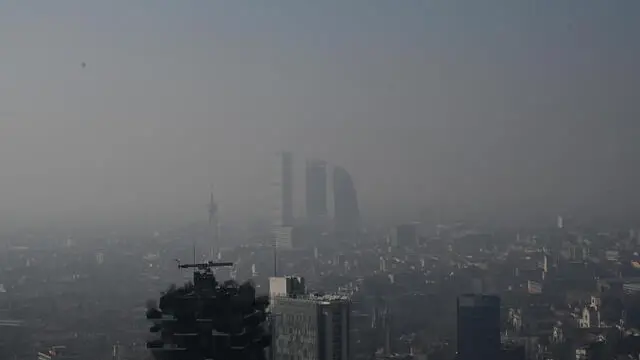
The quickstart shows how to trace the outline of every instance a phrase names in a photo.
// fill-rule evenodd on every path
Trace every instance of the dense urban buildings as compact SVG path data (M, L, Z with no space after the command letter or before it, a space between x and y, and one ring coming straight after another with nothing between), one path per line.
M13 1L0 1L0 325L0 360L358 360L640 360L640 0L524 1L237 1ZM214 261L229 261L229 266L212 267Z
M8 235L0 251L0 354L19 360L40 358L56 360L75 355L100 360L147 360L151 352L157 358L181 353L196 358L205 356L217 339L201 332L234 312L218 310L217 320L206 321L208 308L228 309L224 301L212 305L212 282L213 276L223 294L251 293L264 304L271 298L270 306L260 315L263 334L274 333L268 349L252 352L254 357L266 356L272 359L435 360L459 360L492 357L503 360L624 360L640 357L640 231L634 226L623 228L591 222L581 223L571 216L559 227L553 214L545 225L536 227L497 227L460 221L435 221L430 218L395 220L386 225L368 224L362 232L356 190L347 172L339 167L334 173L335 227L319 235L303 223L277 227L275 249L269 224L256 228L220 227L218 257L235 260L233 266L202 272L189 284L167 288L170 283L183 284L192 273L177 269L175 259L194 259L194 263L211 261L212 222L205 221L176 229L123 234L116 231L20 233ZM149 305L171 316L153 319L156 339L147 350L149 326L143 305L146 299L156 299L163 292L161 304ZM229 338L220 330L216 337Z
M235 259L233 267L215 269L215 278L223 288L236 289L242 285L224 284L233 278L253 281L256 297L271 297L269 324L263 325L288 345L279 345L275 340L266 355L289 356L293 352L318 358L330 353L340 357L348 343L348 359L418 359L455 360L457 356L499 352L500 359L528 360L621 359L640 356L640 255L640 233L636 228L626 229L577 227L573 221L559 230L552 215L546 227L526 229L489 228L459 222L417 227L418 233L399 231L397 225L371 231L347 243L314 242L278 252L278 273L291 276L269 279L274 273L273 246L266 239L267 228L256 232L255 238L244 237L238 229L223 229L220 251L224 259ZM205 219L198 225L149 234L127 235L107 233L44 233L15 234L0 250L2 261L0 291L0 351L11 359L26 360L58 348L57 354L76 354L101 360L146 360L149 323L145 316L144 302L156 298L172 283L181 284L193 273L176 268L175 258L208 260L209 252L194 252L194 243L182 239L193 239L204 244L211 244L210 227ZM305 346L302 335L319 341L315 346ZM337 342L329 347L329 337Z

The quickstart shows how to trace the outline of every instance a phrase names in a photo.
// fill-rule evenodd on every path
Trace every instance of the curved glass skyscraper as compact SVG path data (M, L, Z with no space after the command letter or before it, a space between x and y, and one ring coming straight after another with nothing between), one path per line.
M334 220L335 230L337 234L356 234L360 229L360 214L357 193L354 184L350 175L343 167L335 166L333 172L334 215Z

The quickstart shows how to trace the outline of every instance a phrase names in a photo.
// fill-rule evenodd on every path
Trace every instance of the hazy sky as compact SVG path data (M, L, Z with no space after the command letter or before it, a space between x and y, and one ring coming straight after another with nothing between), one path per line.
M304 156L320 157L348 168L355 180L365 214L415 214L424 206L507 216L580 211L586 214L640 212L640 161L640 1L430 1L394 0L252 1L96 0L6 1L0 4L0 224L167 219L177 221L205 219L210 183L227 217L270 212L275 152L284 149L293 150L301 168Z

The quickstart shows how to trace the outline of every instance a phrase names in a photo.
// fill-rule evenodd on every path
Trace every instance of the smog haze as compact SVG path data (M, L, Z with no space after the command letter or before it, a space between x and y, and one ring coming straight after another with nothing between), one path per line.
M224 218L267 217L273 203L272 184L277 151L293 151L298 169L306 158L320 158L348 169L354 178L365 216L416 216L423 210L479 215L489 219L528 219L539 215L550 219L562 211L584 216L632 217L640 210L638 154L640 134L640 52L639 2L555 1L516 2L500 1L226 1L187 2L163 0L135 1L84 1L14 2L3 4L0 14L0 169L0 222L1 226L74 223L163 222L179 223L204 219L211 183ZM296 212L302 212L302 177L296 177Z

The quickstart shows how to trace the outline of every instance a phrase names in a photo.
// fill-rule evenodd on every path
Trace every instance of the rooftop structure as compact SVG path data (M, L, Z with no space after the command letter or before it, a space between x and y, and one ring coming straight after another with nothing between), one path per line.
M269 277L269 293L272 298L278 296L283 296L302 295L306 293L306 288L304 278L300 277L287 276L283 277Z
M265 359L264 349L269 346L271 340L264 324L267 319L266 309L269 302L267 297L256 297L255 289L251 283L238 284L232 280L220 284L216 280L211 268L222 266L231 266L233 263L217 263L209 262L198 264L178 264L181 269L194 269L193 281L179 287L172 286L162 295L158 307L152 306L147 310L147 318L153 322L150 332L159 334L159 338L148 342L147 346L152 352L156 359L186 359L190 360L219 359Z
M273 338L272 355L274 360L295 358L303 360L320 360L327 359L344 360L349 358L350 341L350 298L342 295L308 293L304 292L304 279L295 277L273 278L280 279L288 285L284 292L276 288L269 290L272 294L272 328Z

